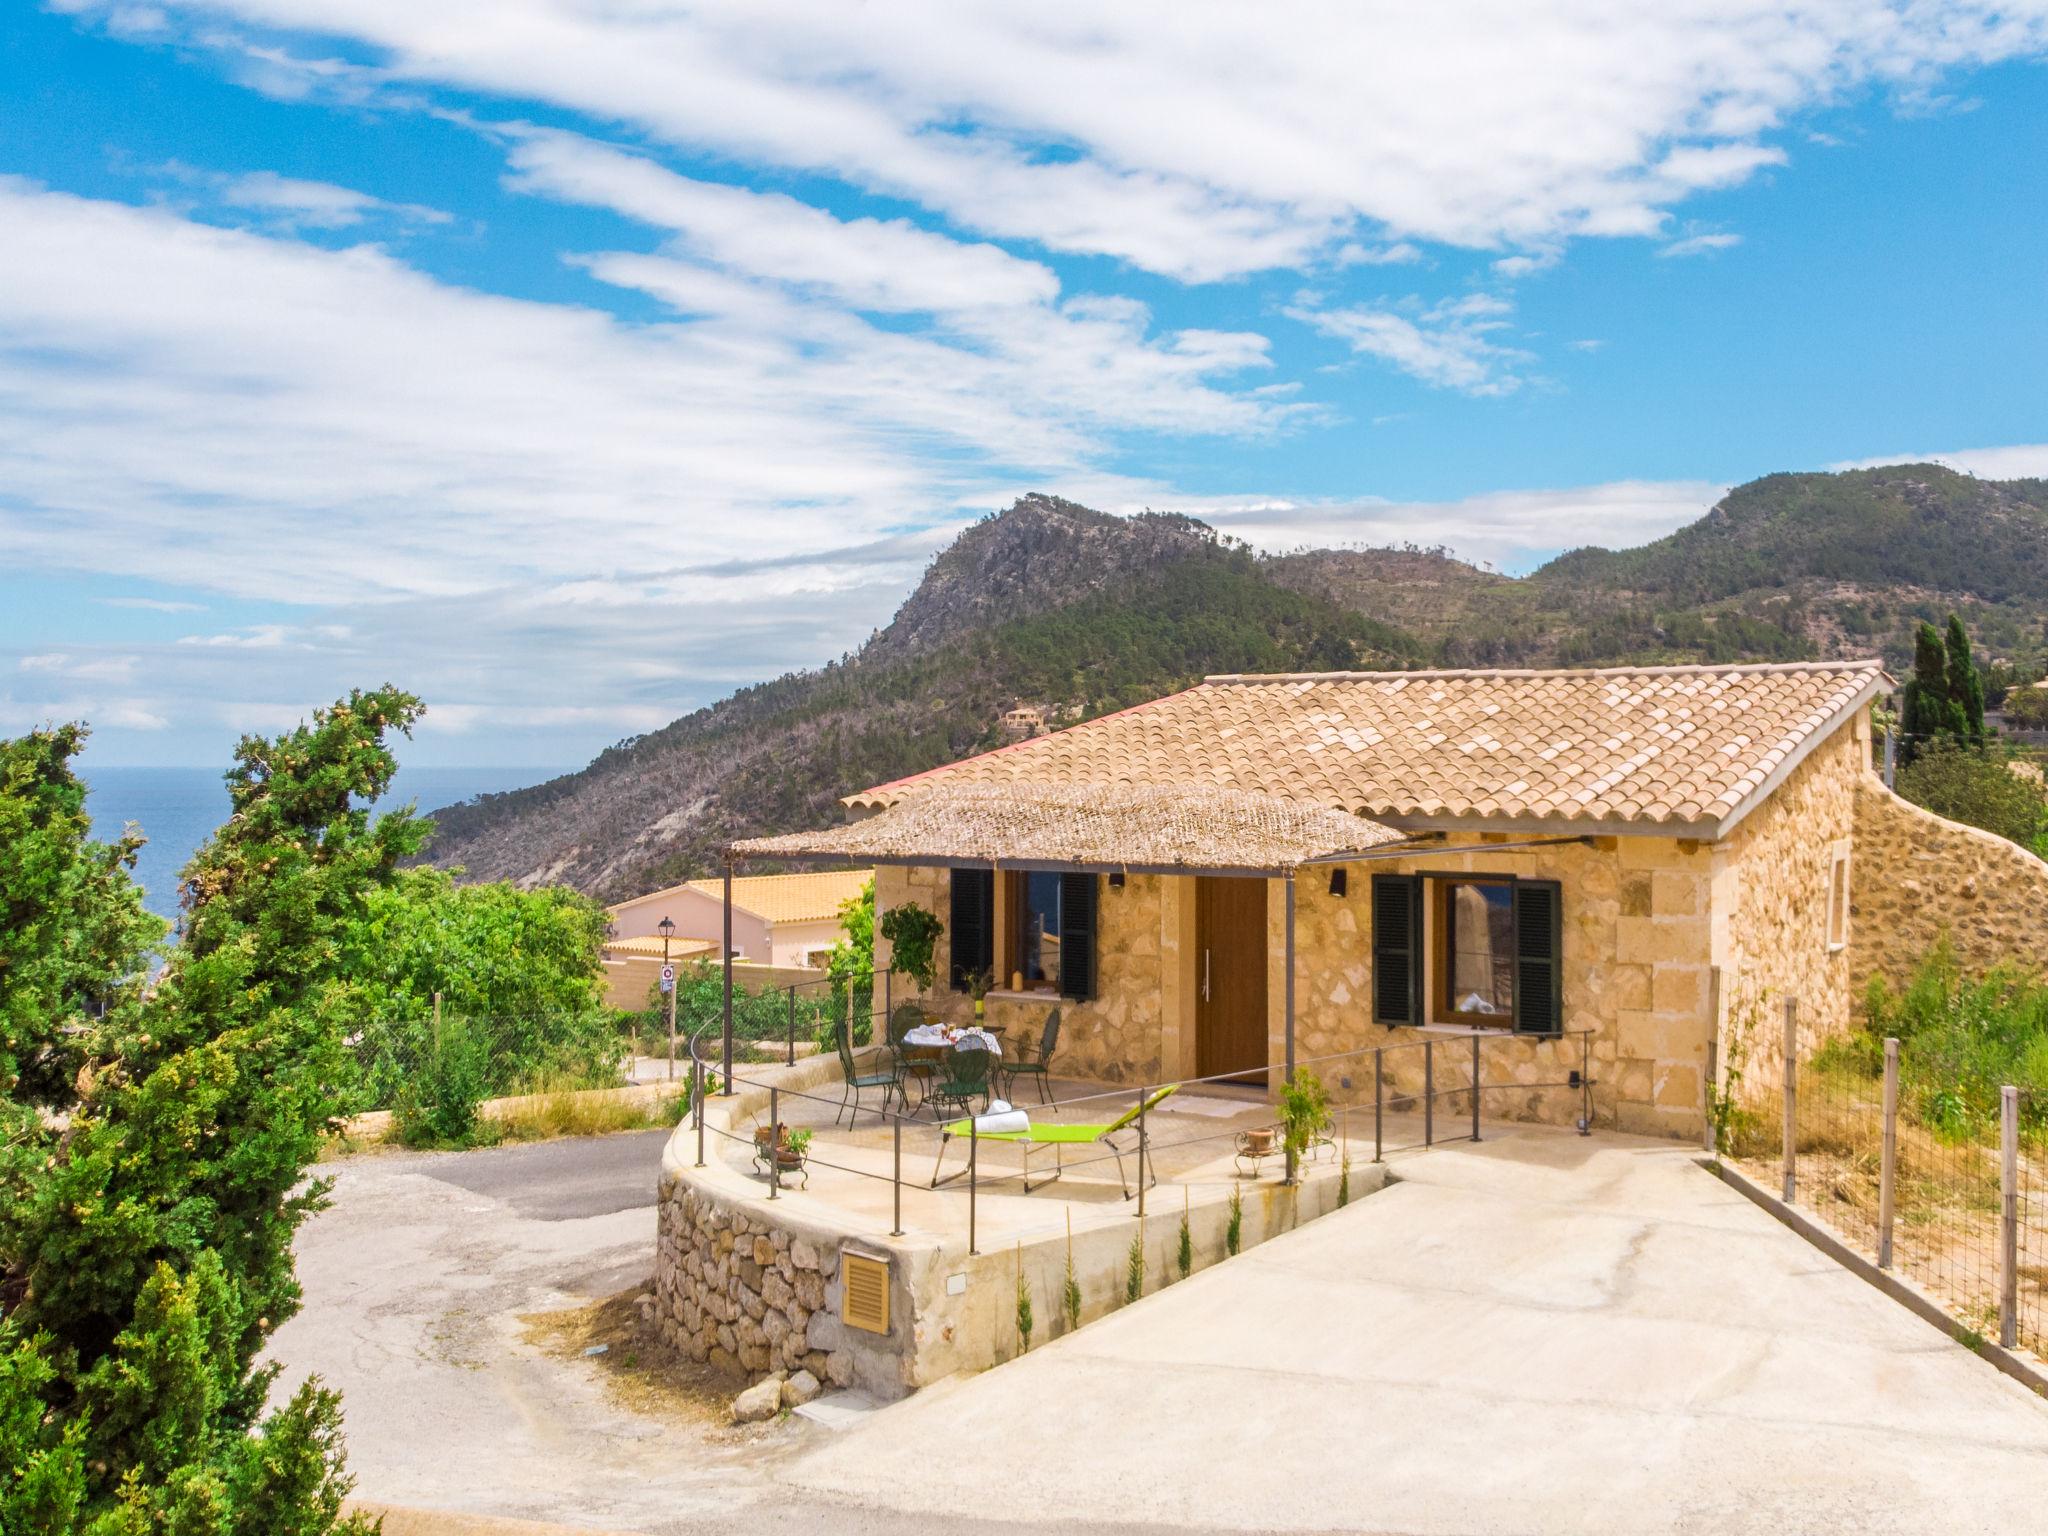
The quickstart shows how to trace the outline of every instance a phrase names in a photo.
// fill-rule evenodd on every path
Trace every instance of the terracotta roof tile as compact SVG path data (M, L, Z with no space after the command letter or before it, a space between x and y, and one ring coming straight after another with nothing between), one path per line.
M1357 814L1412 822L1509 820L1601 823L1689 824L1720 832L1779 767L1800 757L1888 682L1878 662L1860 661L1747 666L1218 677L1175 695L848 797L853 806L885 806L927 784L1209 784L1271 794Z

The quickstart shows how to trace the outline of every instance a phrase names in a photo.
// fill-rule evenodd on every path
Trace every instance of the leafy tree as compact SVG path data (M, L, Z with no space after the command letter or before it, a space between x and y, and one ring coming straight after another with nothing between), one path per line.
M422 1098L446 1107L435 1118L444 1127L472 1117L475 1104L548 1072L597 1078L611 1073L621 1048L616 1023L603 1001L602 945L608 917L591 899L561 886L524 891L505 883L457 886L447 872L412 868L366 895L362 920L346 930L340 954L353 1010L365 1022L359 1053L364 1073L363 1102L370 1107L396 1106L399 1089L412 1083ZM433 1028L435 994L439 993L445 1022L438 1038ZM469 1112L453 1108L471 1094ZM460 1139L436 1130L435 1140Z
M874 880L864 882L858 895L841 904L839 911L841 935L828 952L826 970L834 978L836 991L856 976L865 977L872 974L875 930L875 897Z
M84 733L69 729L6 744L0 822L9 832L0 896L25 939L27 964L0 966L0 1015L35 1060L75 1051L81 1066L66 1086L53 1072L9 1073L7 1139L0 1179L0 1465L22 1471L0 1481L0 1529L63 1536L140 1536L146 1532L303 1536L372 1528L339 1513L345 1491L338 1398L310 1381L276 1410L264 1411L277 1367L254 1364L268 1337L300 1304L289 1244L299 1223L325 1201L326 1185L303 1176L348 1101L350 1067L341 1041L353 1008L341 971L349 933L424 834L408 808L372 821L369 810L396 771L386 735L409 730L421 707L411 696L389 688L356 693L275 739L244 737L227 778L233 813L184 870L185 935L149 996L133 985L150 932L127 872L134 844L91 844L70 759ZM14 1029L41 1009L72 1021L37 1037ZM90 1028L77 1022L83 998L110 1005Z
M1974 747L1949 736L1924 743L1912 762L1898 772L1896 787L1902 796L1942 816L1990 831L2048 857L2048 799L2039 770L1994 746Z

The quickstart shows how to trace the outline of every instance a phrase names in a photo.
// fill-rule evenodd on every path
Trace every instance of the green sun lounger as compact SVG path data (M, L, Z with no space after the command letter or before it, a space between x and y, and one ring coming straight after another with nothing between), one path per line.
M1134 1127L1142 1112L1150 1111L1179 1089L1176 1083L1155 1090L1139 1105L1134 1105L1113 1122L1089 1124L1036 1123L1025 1131L978 1132L975 1139L1022 1144L1025 1148L1024 1193L1058 1180L1063 1172L1061 1149L1069 1145L1106 1145L1115 1156L1126 1200L1133 1196L1122 1162L1124 1149L1115 1138ZM970 1137L971 1117L943 1124L941 1145L930 1188L966 1176L965 1168L941 1179L939 1171L951 1139ZM1055 1149L1056 1173L1034 1185L1031 1180L1031 1153L1034 1148L1049 1146ZM1140 1181L1150 1176L1150 1183L1158 1182L1146 1147L1140 1145L1131 1149L1140 1155Z

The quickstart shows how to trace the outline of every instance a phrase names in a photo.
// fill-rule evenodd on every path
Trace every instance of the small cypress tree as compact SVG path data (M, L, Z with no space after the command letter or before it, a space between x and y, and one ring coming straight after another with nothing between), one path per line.
M1980 743L1985 739L1985 692L1981 676L1976 666L1970 641L1958 615L1951 613L1948 620L1945 644L1947 668L1946 682L1950 703L1962 735L1971 742Z
M1923 620L1916 631L1914 667L1902 690L1900 760L1903 767L1925 745L1942 736L1961 737L1966 725L1960 710L1955 707L1949 691L1949 660L1942 634Z

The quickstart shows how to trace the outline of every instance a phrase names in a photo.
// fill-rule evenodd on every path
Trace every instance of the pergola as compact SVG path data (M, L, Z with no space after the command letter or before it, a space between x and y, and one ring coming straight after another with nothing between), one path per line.
M735 841L725 850L724 1073L729 1092L733 1066L731 919L732 864L740 858L835 859L861 863L1115 874L1214 875L1281 879L1284 883L1285 1063L1290 1082L1295 1063L1295 874L1303 866L1405 856L1442 840L1439 833L1413 838L1361 816L1264 793L1204 785L931 785L867 817L817 831Z

